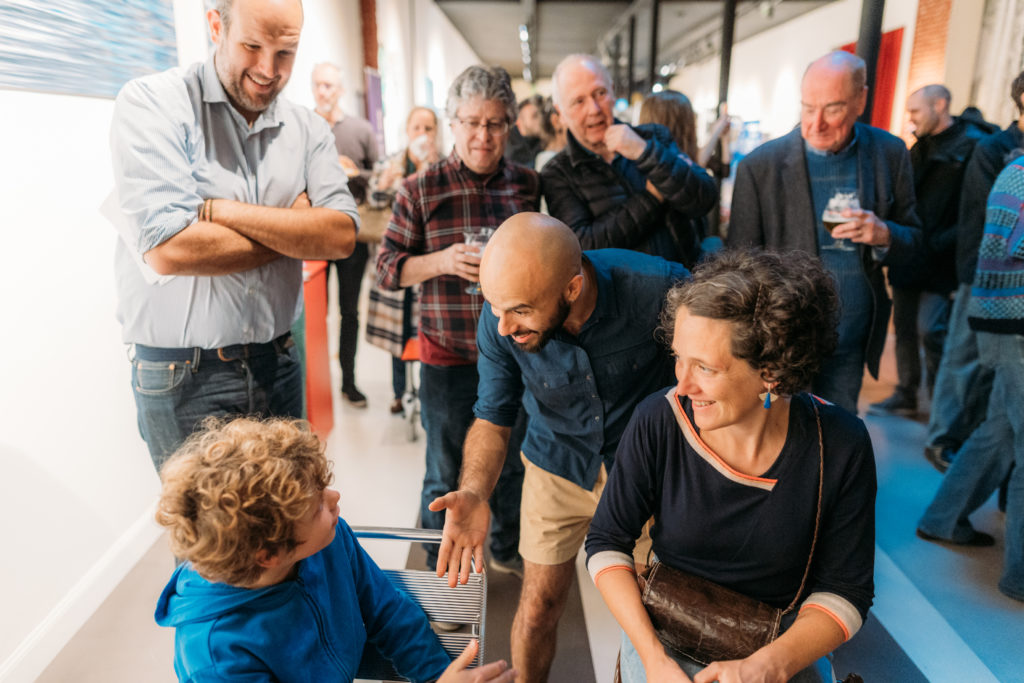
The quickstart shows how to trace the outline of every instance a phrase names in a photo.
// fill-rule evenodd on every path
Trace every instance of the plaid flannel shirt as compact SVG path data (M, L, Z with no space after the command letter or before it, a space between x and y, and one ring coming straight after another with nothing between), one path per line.
M538 210L540 190L538 176L533 170L501 160L497 172L483 177L468 169L453 150L449 157L406 179L398 193L393 208L393 215L383 239L377 263L378 285L387 290L399 290L402 266L408 257L434 253L464 240L463 229L473 227L496 227L518 212ZM420 303L420 335L449 353L465 358L468 363L476 361L476 328L484 297L465 293L469 282L457 276L445 274L423 282Z

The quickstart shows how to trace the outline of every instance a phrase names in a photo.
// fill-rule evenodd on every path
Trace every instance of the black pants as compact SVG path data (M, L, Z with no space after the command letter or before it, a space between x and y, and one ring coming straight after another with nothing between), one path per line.
M363 277L368 259L368 244L357 241L352 255L345 259L332 261L337 270L338 280L339 308L341 317L339 347L339 358L341 369L343 389L353 388L355 384L355 359L358 341L359 327L358 305Z

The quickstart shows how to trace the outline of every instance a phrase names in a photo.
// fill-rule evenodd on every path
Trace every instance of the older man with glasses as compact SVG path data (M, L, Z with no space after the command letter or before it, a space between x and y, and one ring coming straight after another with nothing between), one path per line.
M383 240L377 264L379 286L391 290L422 284L419 338L421 367L420 395L426 440L426 470L421 500L421 526L441 530L445 512L432 512L427 504L457 487L462 458L462 445L472 420L478 385L476 331L483 300L478 288L466 287L478 281L480 258L478 248L465 243L465 234L495 229L514 213L537 210L540 191L536 172L503 159L510 125L516 118L516 101L508 75L503 69L471 66L459 75L449 89L446 110L456 142L450 156L407 179L397 194L391 220ZM494 519L491 547L492 568L521 575L522 562L518 555L519 503L523 472L518 450L526 425L521 409L507 449L508 455L491 505ZM427 546L428 566L435 567L437 546Z
M913 173L905 143L888 132L856 121L865 110L867 94L865 62L855 55L836 50L810 63L801 83L801 122L790 133L762 145L738 164L728 237L731 245L761 246L777 250L799 250L818 255L835 279L842 304L837 350L824 362L810 389L815 393L855 414L865 366L877 378L892 303L885 287L882 266L911 264L923 241L916 212Z

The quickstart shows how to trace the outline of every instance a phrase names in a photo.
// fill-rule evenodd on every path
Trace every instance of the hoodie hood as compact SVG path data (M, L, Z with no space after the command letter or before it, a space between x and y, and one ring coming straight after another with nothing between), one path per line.
M170 627L213 620L227 613L249 608L258 611L273 610L289 600L295 588L295 581L291 580L263 588L249 589L205 580L188 562L178 566L159 597L155 613L156 622L160 625Z

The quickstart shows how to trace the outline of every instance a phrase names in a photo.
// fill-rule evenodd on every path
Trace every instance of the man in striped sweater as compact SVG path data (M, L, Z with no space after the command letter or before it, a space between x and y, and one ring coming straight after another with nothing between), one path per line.
M918 524L917 535L926 540L963 545L993 545L993 536L974 530L967 517L983 503L1010 473L1005 524L1005 562L999 590L1013 599L1024 601L1024 396L1019 389L1024 383L1024 156L1020 156L1001 172L989 196L986 219L968 311L969 324L977 334L980 362L993 370L993 386L985 419L964 444L949 469L935 497Z

